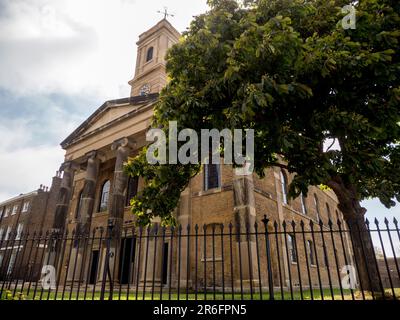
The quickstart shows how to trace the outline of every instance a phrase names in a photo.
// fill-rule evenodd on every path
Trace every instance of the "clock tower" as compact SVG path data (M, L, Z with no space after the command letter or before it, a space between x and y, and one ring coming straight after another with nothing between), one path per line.
M167 51L172 45L177 43L181 35L165 18L149 30L140 35L137 43L138 49L135 73L134 79L129 82L131 88L131 96L135 96L146 95L152 93L159 93L166 84L167 83L166 64L165 58Z

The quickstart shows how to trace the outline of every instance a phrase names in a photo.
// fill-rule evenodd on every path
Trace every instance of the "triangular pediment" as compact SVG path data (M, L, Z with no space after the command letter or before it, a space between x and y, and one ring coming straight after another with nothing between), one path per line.
M94 119L88 125L82 132L81 130L81 135L85 135L95 131L116 120L133 111L136 106L130 105L127 105L123 106L111 106L102 112Z
M63 148L64 148L85 136L91 135L98 131L102 130L102 128L108 127L118 121L135 113L135 110L149 104L154 104L157 100L159 94L152 94L145 96L139 96L105 102L105 104L98 109L83 123L66 139L61 144Z

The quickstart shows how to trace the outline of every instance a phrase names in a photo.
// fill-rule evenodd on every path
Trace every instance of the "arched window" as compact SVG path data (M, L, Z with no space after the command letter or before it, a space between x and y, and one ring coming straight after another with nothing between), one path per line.
M101 195L99 207L99 212L102 212L107 211L108 207L109 196L110 192L110 182L109 180L104 183L102 188L101 191Z
M153 59L154 49L155 48L151 47L147 50L146 62L148 62L152 60Z
M283 204L288 204L288 181L286 173L282 170L281 170L280 174L281 182L281 186L282 198Z
M317 215L317 220L319 221L321 217L320 213L319 204L319 200L316 194L314 194L314 202Z
M132 198L133 198L137 195L138 191L138 177L129 177L128 185L127 189L126 206L130 206L130 202Z
M77 206L75 214L75 218L76 220L79 219L81 214L80 213L81 208L82 204L83 194L83 190L82 190L79 195L79 197Z
M326 207L328 218L329 220L333 222L332 219L332 217L329 204L327 203L326 202Z
M300 198L301 203L302 213L306 215L308 214L306 205L306 201L305 197L303 193L301 193Z
M204 167L204 189L205 191L213 189L216 189L221 187L221 183L220 166L216 164L206 164Z

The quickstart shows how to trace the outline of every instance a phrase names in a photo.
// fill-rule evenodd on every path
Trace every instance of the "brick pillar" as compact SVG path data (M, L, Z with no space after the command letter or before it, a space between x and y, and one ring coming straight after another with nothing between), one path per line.
M191 191L190 186L182 193L181 197L178 212L178 223L182 228L181 235L180 260L179 257L179 243L176 244L176 248L175 250L177 255L176 268L176 278L180 273L180 288L186 289L187 283L190 288L191 284L191 278L190 271L187 275L188 259L189 257L189 265L191 252L190 247L188 251L188 228L191 222ZM193 229L189 232L193 234ZM176 279L176 284L178 284L178 279Z
M246 233L246 228L248 225L250 233L254 231L254 227L256 220L255 202L253 176L252 175L244 176L237 175L236 169L234 172L234 179L233 183L234 197L234 215L236 226L240 225L240 233ZM247 291L250 287L250 280L252 280L253 290L258 286L257 279L258 272L255 237L251 235L249 239L244 235L236 235L236 254L237 260L235 264L237 266L236 275L236 286L240 287L240 265L242 272L243 286Z

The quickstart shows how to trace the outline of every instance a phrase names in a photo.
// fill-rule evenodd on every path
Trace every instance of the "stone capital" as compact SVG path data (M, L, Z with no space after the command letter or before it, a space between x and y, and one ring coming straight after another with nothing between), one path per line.
M76 162L72 161L65 161L60 167L59 172L64 172L69 171L69 172L73 171L77 171L79 169L79 165Z
M136 141L130 138L125 137L114 141L114 142L111 147L112 150L114 151L119 149L120 148L125 148L132 149L136 147Z

